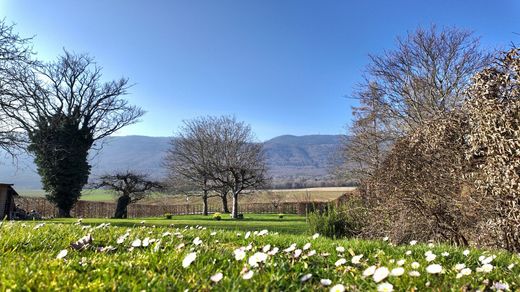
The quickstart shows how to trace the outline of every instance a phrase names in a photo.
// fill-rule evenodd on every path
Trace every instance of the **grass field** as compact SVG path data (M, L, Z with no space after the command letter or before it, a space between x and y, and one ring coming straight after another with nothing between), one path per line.
M110 192L105 190L86 190L81 193L83 194L82 195L81 200L94 201L103 201L105 202L110 201L114 201L115 199L114 195ZM42 190L28 190L20 189L22 190L17 190L17 193L24 197L35 197L39 198L45 196L45 192Z
M257 215L242 221L210 221L198 216L185 216L170 220L160 219L145 219L144 224L135 220L85 220L81 223L70 220L45 222L4 222L0 227L0 290L53 290L58 289L91 291L102 290L138 290L251 291L266 290L301 291L340 291L342 287L350 291L420 291L515 290L520 288L520 261L518 255L504 252L457 248L452 246L423 244L394 246L387 241L337 240L306 234L303 226L298 227L300 234L288 234L282 229L305 221L302 217L290 216L281 221L275 216ZM85 245L79 244L74 249L70 244L91 233L92 241L84 238ZM251 232L247 231L268 226L267 231Z
M305 217L296 215L284 215L281 220L276 214L245 214L243 220L234 220L230 218L229 214L223 214L220 221L214 220L212 216L194 215L177 215L172 217L172 219L158 218L134 219L105 219L101 218L89 219L83 219L81 223L92 225L105 223L109 223L114 226L124 226L128 227L139 226L170 226L182 228L186 227L203 226L210 228L216 228L224 230L247 231L259 231L264 229L268 229L274 232L278 232L292 234L305 234L307 231L307 225ZM77 222L77 219L67 218L50 219L46 222L69 224Z
M242 196L247 198L248 202L255 203L260 203L271 202L274 198L284 202L307 201L305 200L318 201L326 201L333 200L344 193L355 189L348 187L333 187L329 188L319 188L299 189L260 191L253 195L245 194ZM143 200L139 203L148 204L185 204L187 201L185 196L173 195L155 194L150 197ZM84 190L80 199L90 201L114 201L114 195L110 191L104 190ZM21 196L32 197L44 197L44 190L17 190ZM201 200L197 197L189 197L188 202L195 204L200 204ZM210 203L220 203L219 198L210 198Z

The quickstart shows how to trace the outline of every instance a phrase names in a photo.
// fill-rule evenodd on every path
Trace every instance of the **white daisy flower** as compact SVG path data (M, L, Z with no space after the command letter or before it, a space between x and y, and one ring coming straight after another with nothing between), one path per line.
M56 257L58 259L62 259L66 257L68 253L67 249L64 249L60 251Z
M223 278L223 274L219 272L220 273L217 273L211 276L210 278L212 282L217 283Z
M383 266L376 269L373 275L373 280L377 283L383 280L388 277L389 273L390 273L388 268Z
M458 271L459 271L465 268L467 266L463 263L457 263L454 267L455 270Z
M380 292L390 292L394 291L393 286L392 284L385 282L386 283L382 283L377 286L377 291Z
M393 276L397 277L403 275L405 270L403 269L405 268L399 267L397 268L395 268L391 270L390 275Z
M338 259L335 263L335 266L338 267L346 263L347 262L346 259L342 258Z
M361 259L364 256L362 255L358 255L354 256L351 260L352 264L359 264Z
M300 278L300 282L305 282L312 278L312 274L308 273L310 274L306 274Z
M365 277L372 276L374 273L376 269L376 266L371 266L369 267L363 271L363 276Z
M494 257L492 256L488 256L490 257L484 257L480 260L482 264L489 264L493 261Z
M263 236L268 234L268 230L267 229L263 229L265 230L260 230L262 231L258 232L258 236Z
M195 252L193 252L186 255L186 256L183 260L182 264L183 268L186 268L190 266L192 262L196 259L196 255L197 256Z
M507 283L495 282L493 286L494 289L498 291L508 291L509 289L509 285Z
M421 275L418 271L412 270L414 271L410 271L408 274L412 277L419 277Z
M489 264L485 264L481 266L479 272L488 273L490 273L493 269L494 268L493 265Z
M249 265L253 267L257 267L259 262L260 263L261 263L266 261L268 256L266 253L261 252L257 252L251 256L248 260Z
M279 249L278 247L274 247L273 249L268 252L268 255L272 256L278 253Z
M132 242L131 246L134 247L140 247L142 244L141 240L137 238Z
M426 267L426 271L431 274L437 274L442 272L442 266L438 264L432 264Z
M320 284L324 286L328 286L332 284L332 281L329 279L321 279L320 282Z
M242 277L244 280L248 280L252 278L254 273L252 270L247 271L249 272L244 273Z
M334 286L328 291L333 292L344 292L345 290L345 289L344 285L340 284L338 284Z
M293 252L296 248L296 244L294 243L292 244L288 247L289 248L284 249L284 252L288 253Z
M193 244L197 246L201 244L202 244L202 240L198 237L197 237L193 240Z
M466 276L470 275L472 271L470 270L472 269L467 268L463 268L463 270L462 268L458 274L457 272L456 278L458 279L464 276Z
M235 260L239 261L244 259L246 257L246 253L243 248L238 248L240 249L235 249L233 253L234 253Z

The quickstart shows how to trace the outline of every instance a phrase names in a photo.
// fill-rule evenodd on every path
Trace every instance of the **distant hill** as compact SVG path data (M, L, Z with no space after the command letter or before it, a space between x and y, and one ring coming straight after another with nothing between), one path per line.
M313 135L301 136L283 135L264 142L264 148L266 152L267 160L271 175L275 178L279 179L290 178L314 178L327 176L332 157L330 156L336 154L340 143L341 136L337 135Z
M283 135L264 142L264 147L270 174L275 180L321 178L327 175L331 156L335 154L340 144L341 135L313 135L301 136ZM136 169L158 178L164 177L165 172L161 165L162 159L169 146L170 137L124 136L110 137L105 140L101 150L92 152L91 159L93 176L116 170ZM27 156L21 156L14 166L8 158L0 163L0 182L14 183L18 189L37 189L41 188L39 177L32 162L32 158Z

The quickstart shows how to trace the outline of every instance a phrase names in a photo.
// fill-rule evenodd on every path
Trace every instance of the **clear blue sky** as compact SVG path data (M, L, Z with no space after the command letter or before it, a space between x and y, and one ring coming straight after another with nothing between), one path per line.
M421 25L455 26L472 30L481 37L483 45L488 48L507 48L511 42L520 43L520 17L520 1L453 1L401 1L393 0L370 1L206 0L164 1L94 0L85 1L45 0L0 0L0 17L17 24L16 31L25 36L35 36L34 47L40 58L49 60L61 53L62 48L77 52L89 52L103 68L107 78L126 76L135 84L127 98L147 111L141 123L125 128L118 135L136 134L154 136L170 136L183 120L202 115L234 114L238 118L251 124L259 139L264 140L283 134L331 134L344 133L346 124L350 122L350 107L354 101L345 98L362 79L361 75L369 53L376 54L393 47L396 36L403 35Z

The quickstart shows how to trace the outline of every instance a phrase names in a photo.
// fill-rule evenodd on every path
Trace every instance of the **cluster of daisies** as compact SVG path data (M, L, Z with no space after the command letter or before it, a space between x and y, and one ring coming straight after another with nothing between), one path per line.
M295 243L278 247L261 238L275 235L266 230L242 233L237 233L237 237L245 239L256 238L248 244L243 246L235 246L232 250L232 258L229 263L238 263L243 267L240 272L240 277L244 280L254 280L256 274L262 273L263 267L272 264L272 259L278 257L289 258L292 262L303 261L312 257L319 257L325 261L330 257L330 264L336 268L359 273L360 277L368 281L373 281L377 287L377 291L394 291L393 279L398 278L406 274L410 277L420 277L424 274L434 277L453 272L457 280L474 274L487 275L495 270L494 261L496 256L492 254L481 255L478 259L478 265L472 269L464 263L458 263L453 266L443 266L439 259L451 257L449 252L444 252L437 254L430 250L425 251L422 265L412 257L412 250L406 250L401 259L390 259L386 266L381 264L371 264L370 255L356 254L351 248L347 249L339 244L335 246L335 251L321 252L312 247L321 245L314 243L321 235L315 234L304 244L299 245ZM128 229L116 239L116 246L98 246L94 248L98 252L109 252L118 249L125 249L129 251L144 248L151 248L153 252L158 252L162 247L164 237L176 237L180 239L174 248L178 250L187 249L181 263L183 268L188 269L202 252L201 247L217 243L218 239L210 239L219 233L215 231L205 231L209 237L204 240L199 237L191 238L187 241L185 237L185 230L207 230L203 226L187 227L172 229L154 237L152 231L147 232L151 237L138 238L132 235L132 229ZM304 283L312 280L330 291L344 291L348 289L347 283L335 283L330 279L317 277L314 273L304 273L299 276L299 282ZM58 253L56 258L66 260L68 250L79 250L91 247L93 243L92 237L89 233ZM498 291L507 291L513 288L507 282L492 282L491 288ZM216 284L226 277L221 271L217 271L209 277L211 282ZM111 224L102 224L95 227L81 226L91 233L96 229L109 228ZM471 254L471 250L464 250L461 255L468 258ZM409 246L417 245L417 241L410 241ZM42 228L43 224L37 224L34 229ZM515 264L511 264L507 268L512 271ZM429 242L428 247L433 249L434 244ZM261 246L254 243L263 242ZM382 241L388 241L387 237ZM201 232L200 236L205 238Z

